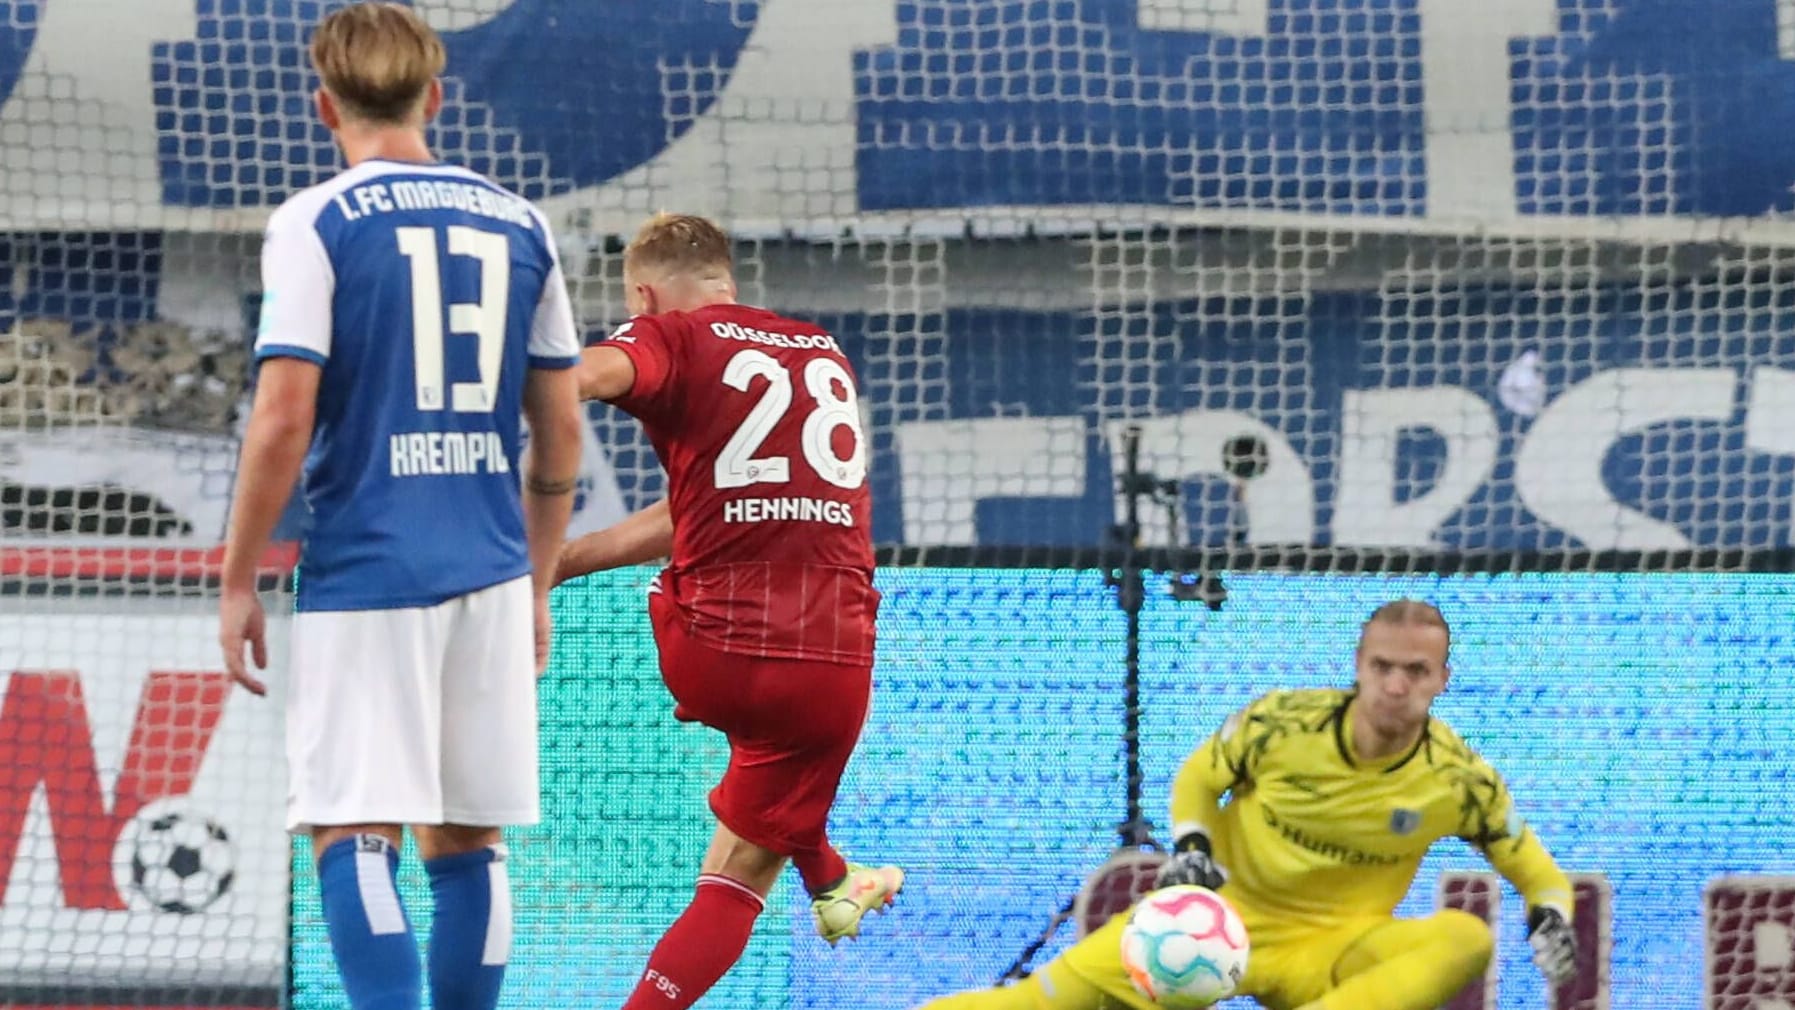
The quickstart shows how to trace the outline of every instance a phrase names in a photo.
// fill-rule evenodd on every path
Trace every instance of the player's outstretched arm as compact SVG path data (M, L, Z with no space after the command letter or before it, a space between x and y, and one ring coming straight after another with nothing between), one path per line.
M1188 757L1174 779L1171 798L1173 841L1171 857L1160 867L1154 886L1194 885L1214 889L1226 882L1226 872L1213 858L1209 834L1220 797L1229 786L1226 761L1220 759L1217 750L1223 745L1217 733Z
M255 398L240 453L221 578L220 641L226 667L236 681L260 696L266 687L247 672L242 652L247 644L257 669L265 668L267 659L261 605L256 593L258 559L262 556L301 472L313 433L316 395L323 369L313 362L293 357L270 357L259 368Z
M671 554L674 530L668 502L664 499L631 515L611 526L585 535L569 542L562 547L555 580L556 584L594 572L645 563Z
M1171 794L1173 852L1156 877L1156 887L1186 884L1215 888L1226 882L1226 871L1213 859L1209 833L1222 795L1247 779L1247 750L1244 731L1252 706L1230 716L1223 726L1185 760L1174 779Z
M612 400L632 392L637 372L635 364L628 354L614 346L599 344L584 349L575 370L578 377L580 399L585 400Z
M1528 907L1528 937L1535 964L1550 983L1557 985L1569 980L1576 970L1577 952L1575 932L1571 924L1574 902L1570 880L1526 822L1515 814L1505 784L1492 772L1496 785L1483 838L1470 839L1482 850L1492 866L1520 892Z
M1575 932L1571 925L1573 898L1569 880L1534 833L1523 824L1512 835L1482 846L1491 863L1522 895L1528 908L1528 939L1536 966L1551 984L1557 985L1569 980L1576 970L1577 952Z

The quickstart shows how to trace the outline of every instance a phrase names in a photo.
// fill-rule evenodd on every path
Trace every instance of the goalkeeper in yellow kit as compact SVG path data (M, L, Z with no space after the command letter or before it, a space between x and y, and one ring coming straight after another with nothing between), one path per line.
M1449 628L1431 604L1403 599L1378 608L1362 627L1354 688L1273 692L1236 713L1185 761L1172 786L1174 849L1155 885L1192 884L1219 888L1244 919L1253 946L1240 991L1271 1010L1434 1010L1483 973L1494 949L1492 933L1483 920L1453 909L1415 920L1393 917L1430 846L1442 837L1457 836L1477 847L1526 900L1533 959L1552 984L1569 979L1576 955L1570 882L1513 807L1502 777L1446 725L1428 714L1432 701L1448 684ZM956 994L928 1004L924 1010L1152 1010L1154 1005L1133 989L1121 965L1120 936L1127 916L1119 914L1027 979L1010 987Z

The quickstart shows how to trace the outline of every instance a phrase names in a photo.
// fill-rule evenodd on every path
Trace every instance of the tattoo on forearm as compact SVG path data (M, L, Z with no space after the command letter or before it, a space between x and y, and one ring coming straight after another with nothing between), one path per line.
M530 475L527 479L526 483L529 490L536 494L556 496L572 493L575 489L577 481L574 477L561 480L551 480L534 475Z

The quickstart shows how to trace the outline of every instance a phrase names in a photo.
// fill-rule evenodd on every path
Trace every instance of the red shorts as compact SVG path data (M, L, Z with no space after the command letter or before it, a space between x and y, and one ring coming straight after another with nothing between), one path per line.
M827 844L827 816L869 710L872 667L793 659L768 659L723 652L689 635L676 605L662 593L654 592L649 605L664 682L677 703L674 714L679 720L699 722L725 733L730 745L731 757L720 783L710 792L710 807L722 824L743 839L786 856L815 851Z

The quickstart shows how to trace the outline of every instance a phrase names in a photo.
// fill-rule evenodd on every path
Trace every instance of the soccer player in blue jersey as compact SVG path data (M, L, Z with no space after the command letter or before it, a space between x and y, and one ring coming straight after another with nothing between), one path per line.
M511 943L510 897L500 828L539 819L535 680L549 649L548 593L571 508L583 422L574 375L581 348L547 222L529 203L471 172L433 160L424 129L442 102L443 43L414 11L396 3L363 3L337 10L318 25L310 54L322 81L316 104L350 166L332 180L292 196L270 218L263 251L264 300L256 349L260 377L239 467L222 580L220 640L231 676L259 695L265 688L244 666L246 645L257 667L265 666L264 614L256 593L256 566L302 467L311 527L304 540L291 645L287 724L290 830L311 832L332 948L353 1010L411 1010L420 1006L422 972L412 927L394 885L402 826L411 824L436 905L427 964L434 1006L443 1010L493 1010Z

